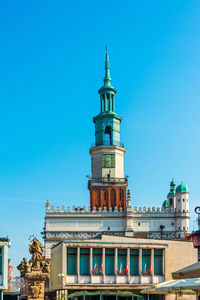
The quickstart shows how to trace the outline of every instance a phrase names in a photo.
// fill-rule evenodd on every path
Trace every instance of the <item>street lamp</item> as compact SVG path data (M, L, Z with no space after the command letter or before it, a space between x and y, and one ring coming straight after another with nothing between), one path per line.
M61 288L63 288L63 279L64 275L65 274L61 273L59 274L58 275L58 276L60 279Z

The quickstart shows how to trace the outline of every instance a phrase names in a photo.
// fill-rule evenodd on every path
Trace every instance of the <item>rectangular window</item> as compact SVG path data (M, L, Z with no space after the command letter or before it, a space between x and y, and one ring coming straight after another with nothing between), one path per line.
M2 248L0 248L0 273L2 276Z
M154 253L154 274L157 275L162 275L163 273L162 266L163 254L163 250L156 250L155 248Z
M69 274L73 275L77 274L77 248L67 248L67 274Z
M125 269L126 269L127 259L127 253L126 249L118 249L118 274L123 275L121 274L126 274Z
M130 252L130 275L138 275L139 273L139 250L137 249L131 249Z
M89 267L90 261L89 256L90 258L90 249L88 248L81 248L80 251L80 275L89 275L90 273Z
M149 275L150 273L151 256L151 251L146 249L144 250L143 248L142 253L142 274L145 275Z
M108 275L114 275L114 249L105 249L105 274Z
M98 248L94 249L93 250L93 260L92 265L93 263L93 268L92 273L95 274L101 274L100 270L102 263L102 250L101 248L97 249Z

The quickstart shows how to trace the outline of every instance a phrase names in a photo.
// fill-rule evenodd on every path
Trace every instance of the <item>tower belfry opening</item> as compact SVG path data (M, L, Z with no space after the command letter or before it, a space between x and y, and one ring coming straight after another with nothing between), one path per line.
M120 126L122 118L115 113L115 95L117 91L111 84L110 69L110 65L108 53L106 51L104 84L99 90L100 98L100 113L92 119L95 125L95 144L90 150L92 161L92 176L88 183L88 187L90 191L90 200L91 210L97 209L106 210L124 210L126 206L126 198L127 178L124 177L124 155L126 151L125 147L121 147L120 138Z
M112 144L111 135L111 127L110 126L106 126L105 131L104 140L105 138L105 145L111 145Z

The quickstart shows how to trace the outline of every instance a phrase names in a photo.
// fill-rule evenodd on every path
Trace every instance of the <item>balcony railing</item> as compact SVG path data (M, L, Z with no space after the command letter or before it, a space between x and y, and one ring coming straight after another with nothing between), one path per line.
M106 176L108 177L95 178L91 178L89 179L89 183L128 183L128 176L124 178L120 178L112 177Z
M112 141L111 144L109 141L97 142L91 144L91 148L99 146L104 146L102 145L111 146L116 146L124 148L124 143L123 143L119 141L114 141L116 140Z

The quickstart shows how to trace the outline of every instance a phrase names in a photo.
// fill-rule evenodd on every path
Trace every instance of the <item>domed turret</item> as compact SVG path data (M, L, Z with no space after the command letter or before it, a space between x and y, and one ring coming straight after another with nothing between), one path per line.
M170 183L170 191L167 196L168 201L168 205L170 208L174 208L176 207L176 203L175 199L176 195L176 185L173 177Z
M162 205L162 207L166 208L167 206L168 208L168 200L167 199L165 200L164 201Z
M176 185L174 181L174 178L172 178L172 181L170 183L170 193L169 191L168 196L174 196L176 192L176 187L175 189Z
M177 217L176 218L176 227L177 237L180 238L184 238L185 234L185 232L189 230L189 190L187 186L181 182L181 184L177 186L176 191L176 213Z
M183 182L181 182L181 184L177 186L176 191L176 193L189 193L189 190L187 185L183 184Z

